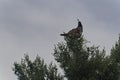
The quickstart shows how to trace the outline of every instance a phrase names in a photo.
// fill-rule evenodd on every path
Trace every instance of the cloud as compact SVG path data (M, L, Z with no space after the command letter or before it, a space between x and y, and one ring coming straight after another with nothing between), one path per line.
M94 15L95 18L99 21L103 22L107 22L107 24L109 24L113 26L113 25L117 25L116 26L120 24L119 20L120 21L119 13L120 15L119 4L117 3L120 3L118 0L113 1L111 0L103 0L99 1L93 0L87 1L89 0L82 0L82 1L85 6L86 8L87 6L87 8L92 15Z
M14 61L19 61L23 56L26 52L30 55L32 59L38 54L42 57L45 58L46 62L49 62L53 60L53 56L50 54L53 53L54 44L55 44L60 41L63 41L63 37L59 36L60 33L69 31L71 29L77 26L77 17L81 20L84 27L84 34L86 39L92 42L89 44L92 44L99 45L103 47L107 47L107 51L109 51L111 47L115 42L117 40L117 36L119 32L120 27L119 26L120 17L119 16L120 13L119 8L119 2L116 0L114 2L111 0L103 0L99 1L93 0L74 0L76 1L71 0L67 1L63 0L58 1L56 0L47 1L49 0L0 0L0 56L0 63L4 65L0 65L0 76L2 75L4 79L1 80L13 80L14 77L11 68Z

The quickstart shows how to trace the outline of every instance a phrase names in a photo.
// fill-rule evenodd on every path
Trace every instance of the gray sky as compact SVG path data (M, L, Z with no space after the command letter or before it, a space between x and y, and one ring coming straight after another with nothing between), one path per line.
M119 10L120 5L120 1L118 0L0 0L0 65L0 80L17 80L17 78L14 74L12 70L13 64L16 61L20 61L21 57L22 59L25 53L27 53L31 58L32 60L37 54L46 60L44 61L47 62L53 61L53 57L51 53L53 53L54 45L61 41L63 41L63 37L59 36L60 33L65 32L77 26L77 18L79 18L83 24L84 30L83 34L88 41L92 41L87 45L99 45L107 50L107 54L109 54L110 49L114 44L117 41L120 28L119 26L120 24L120 18L119 13L120 15L120 8Z

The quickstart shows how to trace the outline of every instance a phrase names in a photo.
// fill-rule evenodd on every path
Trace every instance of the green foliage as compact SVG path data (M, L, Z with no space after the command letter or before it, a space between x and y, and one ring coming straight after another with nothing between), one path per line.
M77 80L76 78L81 76L77 76L79 75L75 73L78 73L79 69L80 69L84 68L82 67L85 66L84 62L87 61L88 54L85 50L84 51L82 47L83 43L83 38L75 38L71 36L72 37L66 37L65 39L66 43L57 43L59 44L55 47L54 52L54 54L55 60L59 62L61 67L65 72L65 76L67 77L71 77L67 79L73 80L73 79ZM79 44L81 45L78 45ZM82 54L83 53L85 54Z
M37 56L35 60L33 62L30 60L28 55L25 55L25 58L21 60L21 63L19 63L15 62L14 64L14 68L13 69L14 73L18 76L18 80L63 80L63 77L59 74L57 72L57 67L51 63L48 68L47 66L44 62L44 60L41 60L39 56Z
M54 65L51 63L48 68L47 73L47 79L45 80L63 80L63 76L62 76L59 74L57 72L58 69L57 69L56 65Z
M116 68L116 72L114 71L115 74L117 74L115 75L119 77L120 80L120 37L119 35L119 39L116 43L114 47L113 45L113 48L111 49L111 53L110 57L113 64L114 62L114 67Z
M64 37L65 42L58 43L55 47L54 49L54 53L53 55L55 59L59 64L61 68L64 72L64 76L60 76L62 75L58 74L58 70L55 64L54 66L52 63L48 66L44 63L44 60L41 60L39 56L38 55L34 61L32 61L30 60L28 55L25 55L25 58L21 60L21 64L16 62L15 61L13 70L18 77L18 80L64 80L65 76L67 79L68 80L120 80L120 42L120 37L119 40L111 50L111 54L108 56L103 48L102 52L101 50L100 52L99 47L91 46L92 47L87 47L86 43L85 45L86 40L82 37L84 36L79 37L71 36L66 36L68 37Z
M112 59L116 60L115 61L115 62L120 63L120 37L119 35L119 40L117 41L115 45L111 50L111 55Z
M73 36L68 36L66 37L65 38L65 42L59 43L55 46L54 53L55 60L60 64L60 66L64 71L65 77L69 80L118 80L119 78L120 73L119 72L119 66L115 63L114 63L110 57L105 55L106 54L104 48L101 52L98 47L93 47L95 46L89 47L84 47L86 46L85 44L85 40L82 36L79 38L77 38Z

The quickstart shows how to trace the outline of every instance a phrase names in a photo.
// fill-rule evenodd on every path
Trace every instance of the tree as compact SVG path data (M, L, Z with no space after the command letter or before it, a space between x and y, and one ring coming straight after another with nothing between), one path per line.
M39 56L37 56L35 60L33 62L30 60L28 55L25 55L25 58L21 60L21 63L19 63L15 62L14 64L14 68L13 69L14 73L18 76L18 80L63 80L63 76L62 76L59 74L58 74L56 65L54 65L51 63L47 68L47 66L44 62L44 60L41 60Z
M64 80L65 76L67 79L68 80L120 80L119 75L120 77L120 62L119 58L120 52L120 38L118 41L115 45L111 50L111 54L110 55L106 55L106 53L104 49L101 51L100 52L99 47L92 46L87 48L86 41L81 35L79 38L74 36L75 35L71 35L69 36L65 36L64 38L65 42L58 43L55 47L53 55L54 56L56 61L60 64L61 70L62 68L64 72L64 76L60 75L56 66L51 63L48 67L44 62L38 55L34 61L32 61L30 60L28 55L25 55L24 59L21 60L21 64L16 62L15 61L13 70L18 77L18 80Z
M111 53L110 57L112 61L113 64L114 62L114 66L115 66L117 70L116 77L117 75L120 80L120 36L119 34L119 39L118 40L112 48L111 51Z
M21 60L21 63L18 63L16 62L15 61L13 70L18 77L18 80L64 80L65 76L67 79L68 80L120 80L120 60L120 38L119 40L116 44L111 50L111 54L110 55L106 55L106 53L104 49L100 51L98 47L93 46L89 47L85 44L86 42L86 40L82 37L84 36L77 37L73 35L69 35L71 36L64 36L64 38L65 42L63 42L59 43L55 46L53 55L55 59L59 64L61 68L64 72L64 76L60 75L56 66L51 63L48 67L44 62L38 55L34 61L32 61L30 60L28 55L25 55L25 58Z
M115 63L114 63L110 57L111 56L104 55L106 54L104 48L101 52L98 47L93 47L95 46L89 47L88 48L85 44L85 40L86 41L82 36L79 38L74 37L76 36L68 36L64 38L65 40L65 42L59 43L55 46L54 53L55 60L60 64L60 66L64 71L65 77L69 80L119 80L119 76L120 74L118 68L119 66Z
M120 36L119 34L119 39L116 43L114 47L113 45L113 48L111 50L111 55L112 59L116 60L115 61L115 62L120 63Z

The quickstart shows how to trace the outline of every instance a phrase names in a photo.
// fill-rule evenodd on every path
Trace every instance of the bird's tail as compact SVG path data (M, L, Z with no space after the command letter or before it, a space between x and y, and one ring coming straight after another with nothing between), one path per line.
M63 36L68 36L68 34L66 33L64 33L59 35Z

